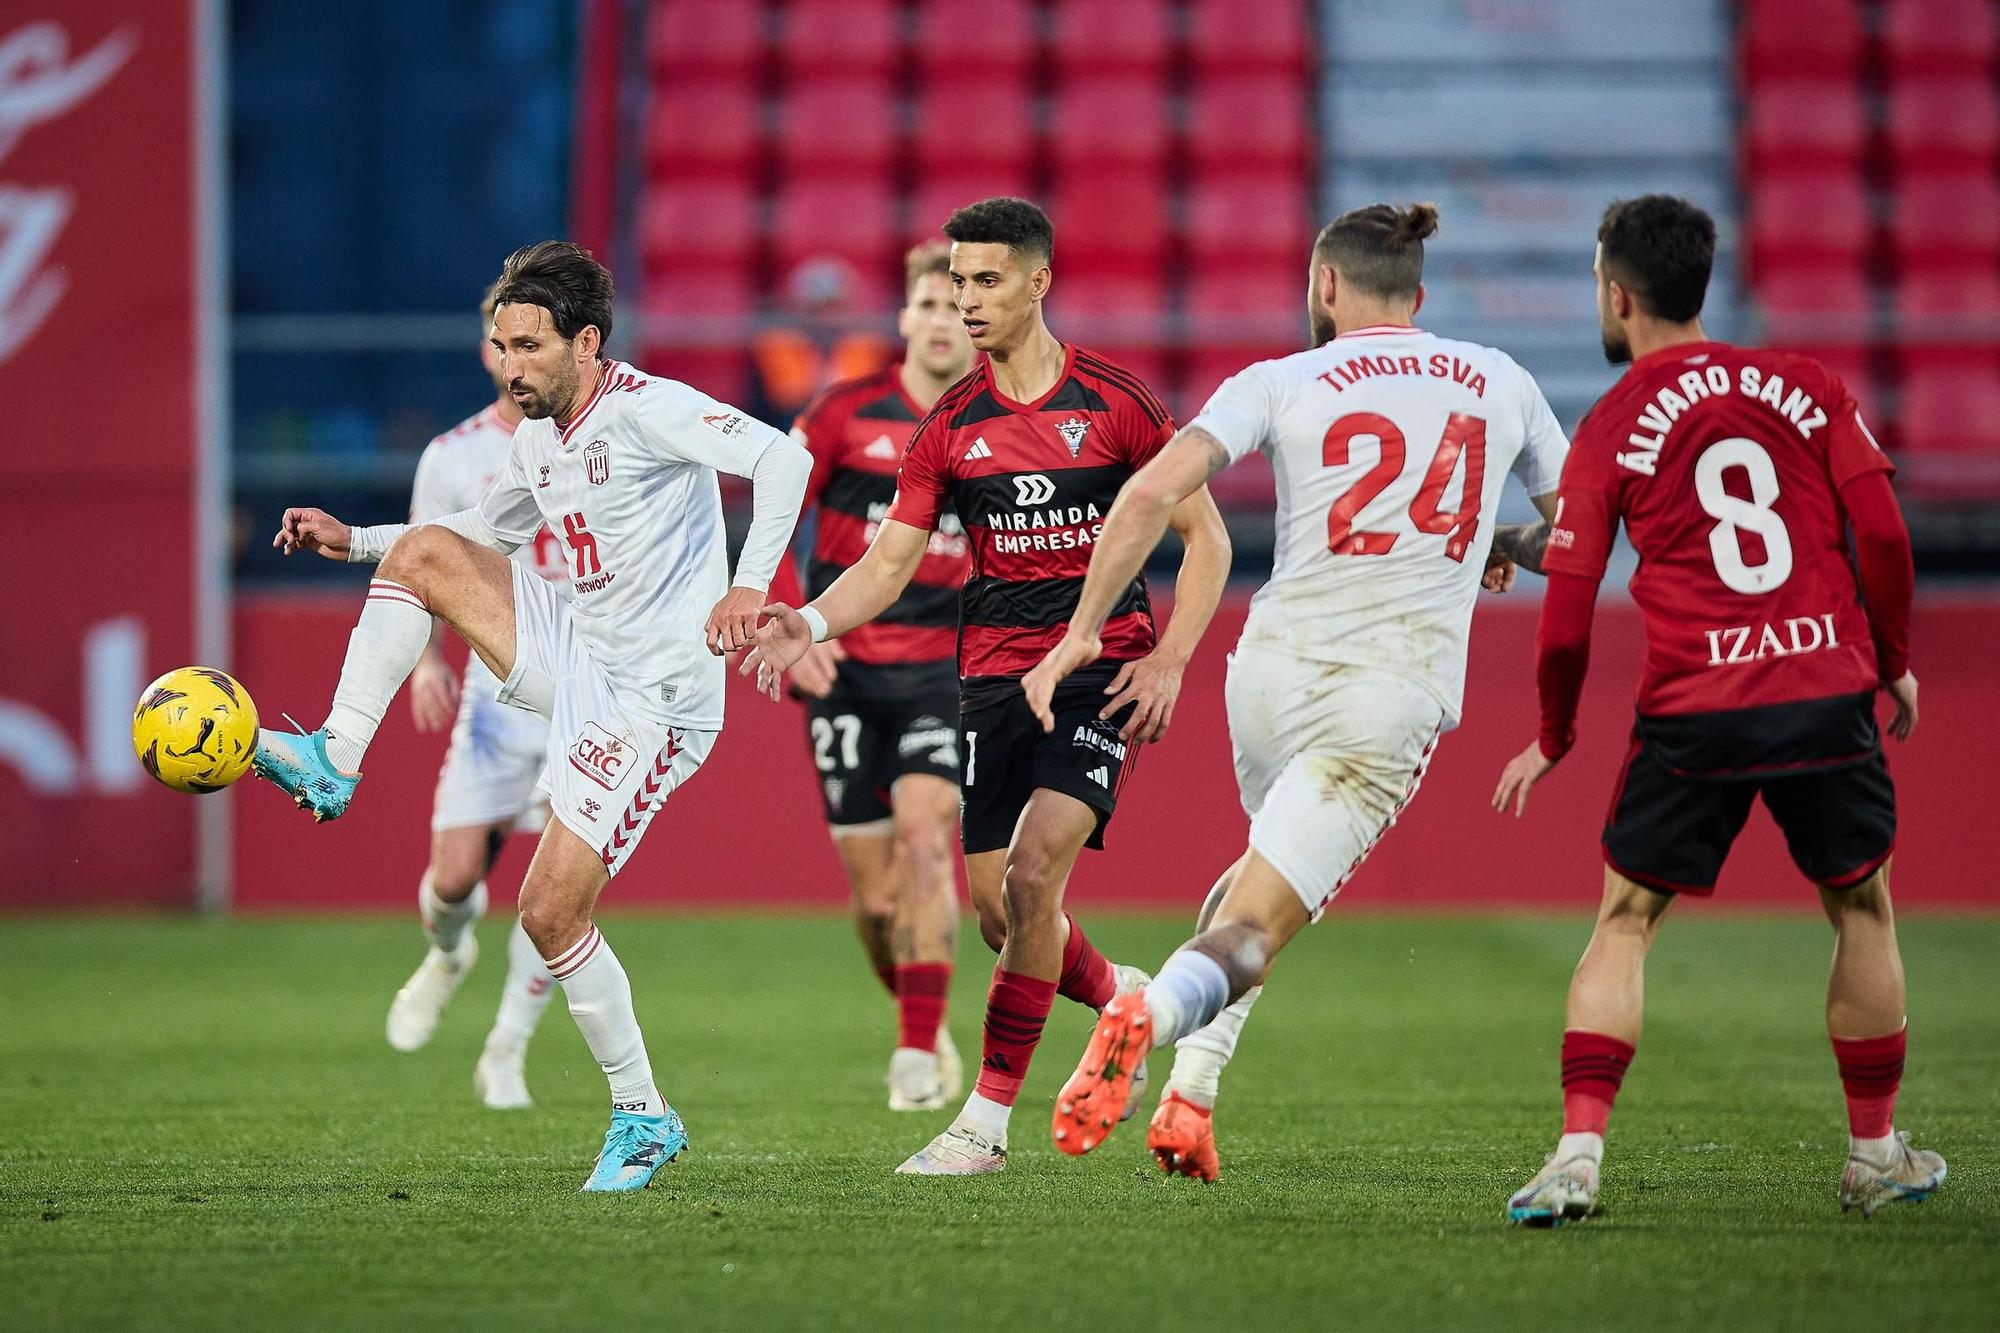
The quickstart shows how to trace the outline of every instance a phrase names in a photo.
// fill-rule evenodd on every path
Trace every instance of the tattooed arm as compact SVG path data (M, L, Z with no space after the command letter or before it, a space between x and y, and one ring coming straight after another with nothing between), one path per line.
M1515 565L1539 574L1543 573L1543 562L1552 530L1552 524L1559 507L1557 493L1551 492L1532 499L1543 518L1539 523L1501 525L1497 526L1482 585L1490 591L1503 592L1512 587Z

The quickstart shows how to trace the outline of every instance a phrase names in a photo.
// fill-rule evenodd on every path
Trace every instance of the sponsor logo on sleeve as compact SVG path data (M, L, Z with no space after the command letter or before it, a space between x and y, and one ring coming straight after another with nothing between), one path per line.
M726 437L734 437L742 434L748 425L745 417L735 413L703 414L701 419L704 425Z

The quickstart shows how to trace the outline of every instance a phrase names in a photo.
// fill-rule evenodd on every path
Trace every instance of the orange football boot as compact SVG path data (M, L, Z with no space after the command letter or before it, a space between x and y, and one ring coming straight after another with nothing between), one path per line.
M1213 1136L1212 1110L1200 1107L1170 1090L1154 1113L1148 1130L1148 1147L1163 1171L1213 1183L1219 1175L1219 1160Z
M1051 1131L1056 1146L1067 1155L1083 1155L1101 1144L1121 1118L1130 1097L1134 1072L1142 1065L1152 1045L1150 1018L1145 1002L1145 990L1115 997L1101 1012L1082 1061L1058 1095Z

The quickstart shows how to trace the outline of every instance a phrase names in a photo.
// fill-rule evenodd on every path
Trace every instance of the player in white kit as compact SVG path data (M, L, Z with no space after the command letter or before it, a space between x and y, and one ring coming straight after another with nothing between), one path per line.
M547 721L495 700L499 682L476 654L469 657L461 680L443 654L444 624L439 620L409 682L412 709L418 731L452 730L433 801L431 855L418 888L419 913L430 948L392 1003L386 1025L388 1042L398 1051L413 1052L428 1044L447 1005L478 957L475 927L487 908L486 878L509 832L540 833L548 821L547 799L539 788L549 731ZM490 289L480 307L481 361L496 384L497 400L429 443L418 461L411 502L411 522L429 522L475 506L505 464L522 412L507 392L498 352L485 335L492 325L493 294ZM474 1072L475 1092L494 1110L532 1106L524 1075L525 1049L555 984L538 952L518 923L509 935L508 968L499 1008ZM546 579L562 581L568 569L559 545L545 526L512 554Z
M558 982L611 1091L611 1123L585 1191L636 1191L687 1145L686 1129L656 1088L625 971L591 919L598 895L636 847L655 812L707 757L723 722L724 654L751 644L770 579L792 536L812 460L791 438L684 384L655 377L600 356L612 322L612 275L572 243L544 242L510 255L500 278L491 333L511 397L524 413L504 467L475 507L426 524L352 528L316 509L288 509L273 545L342 560L382 562L351 640L327 721L314 733L261 732L254 767L322 821L345 812L359 780L362 756L393 696L421 658L434 614L453 626L500 681L497 698L549 721L545 778L553 812L520 890L521 924ZM717 469L753 480L753 514L733 582L728 571ZM506 557L547 524L564 545L569 567L561 588Z
M1113 1000L1102 1013L1083 1061L1058 1098L1052 1133L1064 1152L1089 1152L1121 1118L1134 1071L1152 1046L1185 1038L1148 1141L1163 1168L1213 1180L1217 1167L1209 1121L1217 1078L1276 953L1323 910L1414 794L1439 737L1459 721L1471 611L1481 583L1500 588L1546 533L1546 523L1511 531L1490 570L1494 512L1511 471L1548 518L1568 444L1538 385L1501 351L1436 337L1411 325L1422 300L1423 239L1437 228L1434 207L1377 205L1344 214L1322 230L1314 245L1307 302L1317 345L1309 351L1251 366L1220 387L1200 414L1124 488L1106 519L1068 635L1023 683L1046 727L1054 683L1098 654L1098 626L1159 539L1174 504L1252 450L1269 457L1277 480L1276 547L1272 579L1256 594L1226 680L1236 777L1251 826L1248 849L1217 885L1199 934L1170 959L1147 989Z

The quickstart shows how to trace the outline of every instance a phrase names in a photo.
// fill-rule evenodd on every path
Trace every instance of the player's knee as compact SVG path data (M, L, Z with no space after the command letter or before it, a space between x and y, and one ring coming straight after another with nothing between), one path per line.
M470 894L483 877L482 867L477 861L447 855L434 858L430 874L432 892L439 900L449 903L461 902Z
M520 922L524 931L545 959L555 957L581 937L590 924L588 913L536 893L524 885L520 901Z
M1888 882L1887 867L1883 866L1859 883L1843 888L1820 885L1820 894L1824 910L1837 928L1850 921L1883 924L1892 923L1893 917Z
M436 576L456 558L459 539L448 530L429 524L414 527L403 535L391 546L378 567L379 575L421 592L425 583Z
M905 867L908 890L918 895L930 896L943 891L950 881L950 825L927 810L908 814L899 812L895 820L894 833L899 861Z
M975 913L983 942L996 954L1002 951L1007 939L1007 924L1003 905L975 901Z
M1041 925L1061 917L1061 893L1067 877L1066 869L1050 857L1031 850L1010 855L1003 886L1003 899L1010 927Z

